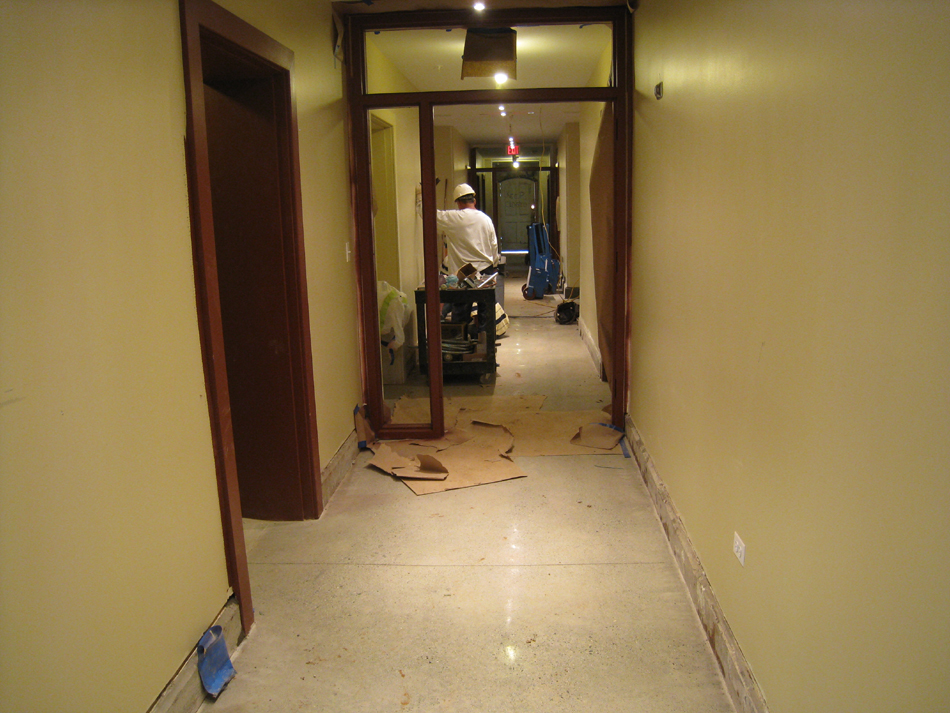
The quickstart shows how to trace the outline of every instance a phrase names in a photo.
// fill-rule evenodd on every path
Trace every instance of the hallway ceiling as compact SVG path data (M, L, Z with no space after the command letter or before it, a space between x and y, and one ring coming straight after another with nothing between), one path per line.
M600 60L611 44L610 25L587 24L583 25L535 26L515 27L518 34L517 78L504 85L511 88L586 87ZM497 88L491 78L461 78L461 59L465 38L464 28L382 31L368 36L382 54L420 91L450 91ZM579 120L581 105L577 103L553 104L524 104L505 106L506 116L502 116L498 105L455 105L436 108L434 118L436 126L454 126L471 146L504 146L513 135L518 145L555 144L565 124ZM422 7L426 9L448 9L471 8L471 2L418 1L411 3L398 2L399 10ZM491 7L607 5L617 3L603 2L530 3L522 1L490 2ZM369 7L383 11L394 9L393 3L378 0L370 7L361 2L352 7L347 4L347 11L366 12Z

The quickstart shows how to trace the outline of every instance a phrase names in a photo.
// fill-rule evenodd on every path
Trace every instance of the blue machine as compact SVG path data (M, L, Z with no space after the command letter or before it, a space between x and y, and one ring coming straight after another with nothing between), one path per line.
M548 235L546 226L540 222L527 225L529 257L529 269L527 283L523 286L522 291L524 298L530 300L543 298L545 294L555 292L560 278L560 262L552 257Z

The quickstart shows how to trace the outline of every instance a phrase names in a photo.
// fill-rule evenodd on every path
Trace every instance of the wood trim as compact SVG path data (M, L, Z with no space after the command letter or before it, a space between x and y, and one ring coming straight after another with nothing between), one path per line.
M569 88L497 89L442 91L419 93L390 93L366 94L354 103L367 109L412 106L418 104L422 95L430 105L449 105L541 103L586 102L616 101L622 94L617 88L609 87L567 87Z
M381 367L375 362L379 339L377 320L366 319L368 305L375 305L375 267L372 263L373 247L372 229L370 223L367 132L362 128L367 110L374 108L416 106L420 108L420 132L422 171L423 224L427 284L435 284L438 267L430 256L435 254L435 199L431 108L437 105L585 101L614 102L616 124L614 177L615 275L613 364L615 373L611 376L613 424L623 427L628 386L629 278L630 233L632 226L632 101L633 93L632 50L633 32L632 15L626 4L598 7L538 8L487 10L475 17L470 11L428 11L346 15L346 88L351 130L351 177L354 183L354 208L359 258L358 263L363 334L364 392L371 421L381 437L422 436L424 429L400 424L380 427L383 412ZM585 87L376 94L366 94L364 33L371 30L515 26L521 24L561 24L579 22L610 22L613 28L614 80L612 87ZM431 432L443 432L441 356L438 340L428 340L430 370ZM437 291L427 292L427 319L436 319ZM438 324L428 323L429 333L438 333Z
M204 92L203 41L220 44L263 75L272 76L280 90L277 111L280 173L290 179L282 188L281 200L289 209L283 214L283 244L285 277L289 294L296 296L288 302L289 350L293 380L298 387L293 407L296 414L298 453L302 467L300 490L303 517L316 518L322 513L323 499L319 460L303 229L296 105L293 81L294 56L293 52L210 0L179 0L187 115L186 155L195 271L197 311L208 398L227 566L229 581L240 606L242 627L247 633L253 624L254 616L244 535L227 374L215 244Z
M301 179L295 84L293 80L294 60L291 54L289 65L281 75L281 80L286 86L284 111L289 124L279 135L288 139L287 147L282 147L282 160L287 162L286 173L291 179L285 187L288 203L293 209L285 226L286 272L291 294L295 295L290 328L290 348L297 353L291 362L301 373L294 375L294 381L302 384L303 403L295 403L299 433L298 438L298 450L308 476L301 483L304 519L317 519L322 513L324 504L320 462L311 335L302 206Z
M212 223L210 177L205 117L200 27L208 22L217 8L204 0L181 0L180 7L187 115L186 130L186 150L199 332L201 341L221 513L228 578L240 606L242 627L245 633L249 632L254 620L239 493L224 352L224 343Z
M440 261L438 257L440 253L435 209L436 203L436 178L435 173L433 104L425 99L419 106L420 159L421 163L423 228L424 272L426 291L426 327L428 355L428 370L431 424L433 437L438 438L444 434L443 369L441 338L441 310L439 281Z
M442 10L348 14L346 18L353 28L368 30L420 29L506 27L529 24L534 25L580 24L602 22L615 22L621 14L630 12L622 4L613 6L541 8L488 9L476 14L469 9L461 10Z
M367 317L377 312L377 294L375 260L375 248L372 220L372 174L370 166L371 152L369 141L369 109L356 99L363 96L365 84L365 46L363 34L347 30L344 39L348 61L344 62L344 81L348 112L348 139L350 163L350 186L354 225L354 255L357 278L357 293L360 318L361 368L363 384L363 398L369 420L378 436L387 437L384 431L385 408L382 392L382 369L379 357L380 337L378 319Z
M630 253L632 234L633 121L633 24L632 13L624 11L622 19L613 25L614 40L613 46L614 86L625 89L614 103L614 243L615 247L614 284L612 364L614 373L610 375L612 396L611 404L612 424L620 429L624 427L629 376L630 299L631 285Z

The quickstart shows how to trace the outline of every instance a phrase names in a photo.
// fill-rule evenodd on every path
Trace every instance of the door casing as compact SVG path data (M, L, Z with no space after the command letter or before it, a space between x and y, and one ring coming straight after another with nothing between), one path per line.
M427 334L439 336L438 264L430 256L436 255L434 136L432 110L435 105L568 102L612 102L615 116L613 218L613 283L616 287L612 307L614 341L611 345L613 372L606 375L611 388L612 424L624 427L628 378L627 370L630 321L630 243L632 231L633 67L633 18L626 4L600 7L485 10L475 18L470 11L428 11L373 14L362 9L345 17L345 83L349 120L351 193L356 227L356 256L359 284L364 401L377 435L384 438L439 437L444 433L444 418L440 339L428 339L431 424L385 424L381 369L378 357L379 328L375 310L376 293L369 158L367 115L374 108L416 106L419 111L425 269ZM367 94L364 32L376 30L504 26L610 22L613 28L612 87L480 90L385 94Z
M283 354L291 394L283 402L293 412L287 442L295 442L296 479L281 497L294 498L293 510L297 519L317 518L322 510L322 503L303 239L296 110L292 84L293 53L249 24L209 0L180 0L187 120L186 152L198 318L208 398L229 582L239 601L243 631L248 632L254 620L243 530L239 462L231 402L247 394L231 394L235 384L228 381L226 343L222 312L222 293L217 252L204 84L210 80L268 80L273 90L276 125L275 173L280 206L272 220L279 237L270 249L281 252L280 284L275 286L288 341L275 345Z

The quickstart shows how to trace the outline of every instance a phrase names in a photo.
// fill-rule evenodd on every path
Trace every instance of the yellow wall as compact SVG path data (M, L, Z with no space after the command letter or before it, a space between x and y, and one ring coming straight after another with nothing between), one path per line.
M0 236L0 609L0 711L146 711L227 600L228 589L196 313L184 154L184 102L177 2L25 2L0 2Z
M756 3L641 0L636 22L635 200L630 411L683 518L716 593L774 713L810 711L944 711L950 708L950 526L950 358L950 3L894 0L762 0ZM744 569L730 552L734 530L748 546ZM661 80L666 96L656 102L652 87Z
M566 287L576 289L580 287L580 210L576 207L580 201L580 168L579 123L573 122L566 125L558 141L557 153L559 168L559 201L557 218L561 242L561 265L565 278Z
M210 431L197 326L184 153L185 113L178 7L176 0L74 0L66 4L34 0L0 1L0 201L0 711L145 711L225 603L228 595ZM305 234L321 461L325 465L352 431L352 407L360 401L354 263L345 256L351 230L341 77L333 58L330 1L285 0L270 2L228 0L220 3L294 50Z

